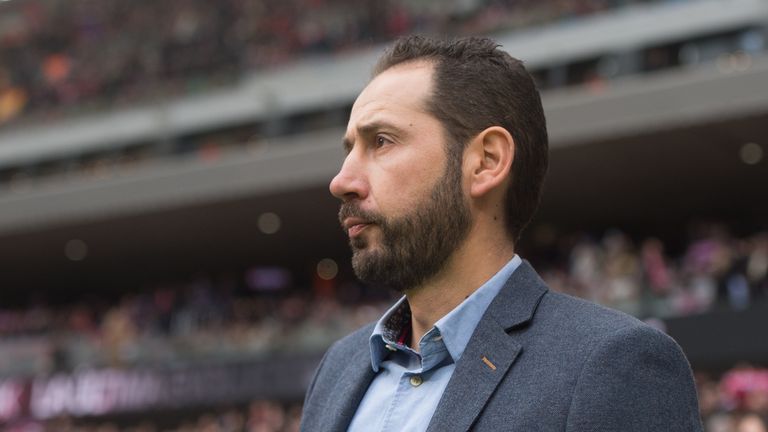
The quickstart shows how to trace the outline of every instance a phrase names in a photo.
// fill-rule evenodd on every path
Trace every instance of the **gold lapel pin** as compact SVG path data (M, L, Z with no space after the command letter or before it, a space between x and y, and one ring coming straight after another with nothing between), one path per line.
M491 369L495 371L497 368L487 357L483 356L482 359L483 362Z

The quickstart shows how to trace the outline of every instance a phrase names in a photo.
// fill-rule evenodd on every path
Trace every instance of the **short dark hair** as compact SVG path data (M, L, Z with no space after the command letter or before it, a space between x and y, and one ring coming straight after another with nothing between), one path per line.
M501 126L509 132L515 141L515 156L511 172L511 182L506 199L505 220L508 232L513 240L517 240L532 218L538 206L548 163L548 141L545 118L539 93L532 77L526 70L522 62L501 50L496 42L488 38L474 37L445 40L428 38L423 36L408 36L399 39L381 56L373 71L373 77L396 65L422 60L434 64L432 95L427 108L442 124L447 134L449 162L461 164L464 149L471 139L488 127Z

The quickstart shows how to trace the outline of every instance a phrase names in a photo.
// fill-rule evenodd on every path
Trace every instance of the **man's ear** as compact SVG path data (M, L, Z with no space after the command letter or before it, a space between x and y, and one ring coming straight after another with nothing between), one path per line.
M470 143L466 160L469 165L470 195L475 198L481 197L496 189L508 179L511 169L515 154L515 144L511 135L505 128L498 126L492 126L479 133Z

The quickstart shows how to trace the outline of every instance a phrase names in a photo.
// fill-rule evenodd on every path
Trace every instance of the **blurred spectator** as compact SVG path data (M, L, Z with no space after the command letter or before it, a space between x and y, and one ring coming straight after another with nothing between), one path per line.
M747 414L740 419L737 423L737 427L736 428L737 432L767 432L766 424L763 419L759 416L755 414Z
M739 366L723 374L719 382L711 379L707 374L697 374L697 384L699 395L700 408L707 432L766 432L766 418L768 418L768 369L748 366Z

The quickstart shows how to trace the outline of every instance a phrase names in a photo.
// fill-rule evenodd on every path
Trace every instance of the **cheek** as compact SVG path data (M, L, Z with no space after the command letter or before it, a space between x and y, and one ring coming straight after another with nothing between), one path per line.
M377 186L373 188L372 197L375 204L385 217L397 217L411 212L413 208L417 207L430 198L436 179L432 174L424 171L407 170L383 177Z
M394 149L376 162L370 171L371 190L375 203L388 216L406 213L417 204L428 198L436 183L443 175L445 162L443 153L436 154L430 154L423 149L413 146L408 148Z

